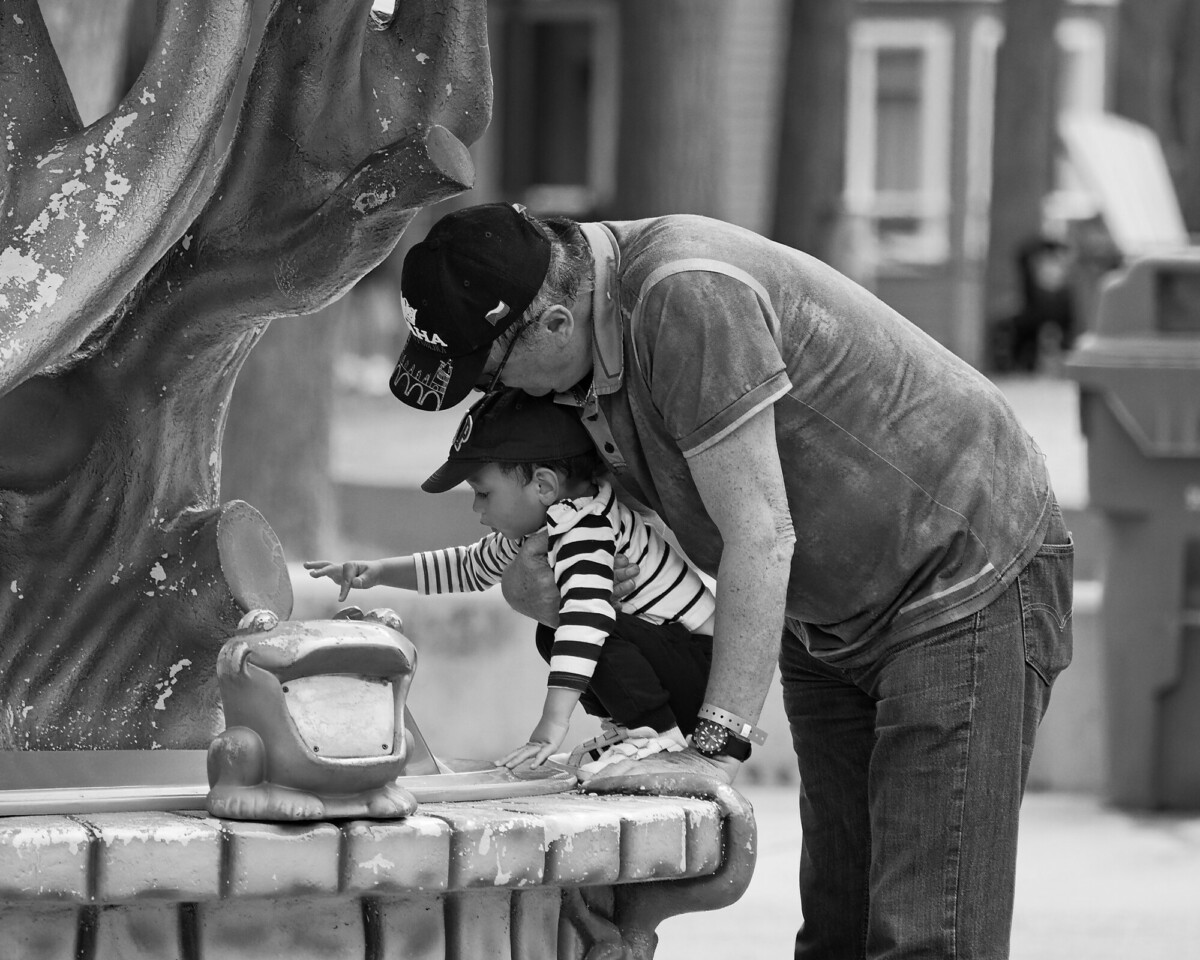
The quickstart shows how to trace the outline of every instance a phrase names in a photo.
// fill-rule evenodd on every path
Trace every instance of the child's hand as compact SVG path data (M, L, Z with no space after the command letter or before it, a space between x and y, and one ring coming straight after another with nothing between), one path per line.
M538 767L557 750L565 738L569 727L569 721L543 717L526 744L512 751L497 762L507 768L512 769L532 758L531 766Z
M378 584L380 575L380 564L375 561L347 561L339 564L321 560L317 561L306 561L303 565L313 578L329 577L340 585L339 602L345 601L351 588L365 589Z

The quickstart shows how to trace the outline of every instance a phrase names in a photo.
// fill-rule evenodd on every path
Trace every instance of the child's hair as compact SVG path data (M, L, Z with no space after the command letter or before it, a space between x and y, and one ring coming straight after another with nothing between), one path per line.
M584 482L594 482L606 472L606 466L595 449L585 453L569 457L539 462L530 462L496 461L497 465L505 475L519 478L522 483L529 483L533 478L534 471L541 466L552 470L569 481Z

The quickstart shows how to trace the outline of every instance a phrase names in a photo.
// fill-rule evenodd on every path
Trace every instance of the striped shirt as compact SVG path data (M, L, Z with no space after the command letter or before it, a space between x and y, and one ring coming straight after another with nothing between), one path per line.
M678 623L694 634L714 613L715 598L695 569L660 534L616 498L609 483L601 481L596 496L558 501L547 510L548 556L562 598L551 658L548 685L584 691L593 674L603 645L615 622L612 600L614 557L620 552L639 567L632 591L617 602L621 611L655 623ZM473 544L414 554L418 590L426 594L485 590L497 582L518 551L521 543L494 532Z

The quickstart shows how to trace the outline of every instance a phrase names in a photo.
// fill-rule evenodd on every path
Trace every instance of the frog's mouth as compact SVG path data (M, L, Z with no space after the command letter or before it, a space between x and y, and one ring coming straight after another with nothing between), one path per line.
M326 674L299 677L280 683L285 705L299 738L314 755L324 758L351 758L392 755L396 746L396 709L394 684L387 678L342 674Z
M319 642L299 643L289 651L293 654L284 662L273 662L268 652L260 648L249 654L249 662L268 669L283 683L294 679L327 675L351 674L387 680L393 680L412 673L415 666L400 648L390 643L373 642L364 638L324 638Z
M251 681L250 697L269 696L273 686L296 735L313 757L331 760L380 758L404 752L403 698L416 665L395 643L374 640L370 637L318 637L314 636L247 645L232 654L233 662L226 663Z

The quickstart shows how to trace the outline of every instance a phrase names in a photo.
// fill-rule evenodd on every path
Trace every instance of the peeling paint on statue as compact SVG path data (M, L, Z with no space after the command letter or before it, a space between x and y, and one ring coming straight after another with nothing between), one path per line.
M342 294L389 253L419 208L463 191L474 177L467 149L488 123L491 98L484 0L428 0L400 5L391 26L372 30L368 10L349 17L342 3L280 1L267 24L235 139L219 158L217 137L247 51L253 6L243 0L210 0L162 5L158 33L141 76L109 116L83 128L35 0L7 0L0 38L0 99L6 164L0 183L0 490L0 696L9 708L0 717L0 749L205 747L222 722L214 673L215 654L248 608L268 606L284 617L290 612L290 586L277 538L252 506L218 501L221 435L230 391L244 359L271 319L311 313ZM418 98L411 94L417 74L447 93ZM408 52L413 41L430 53L421 64Z

